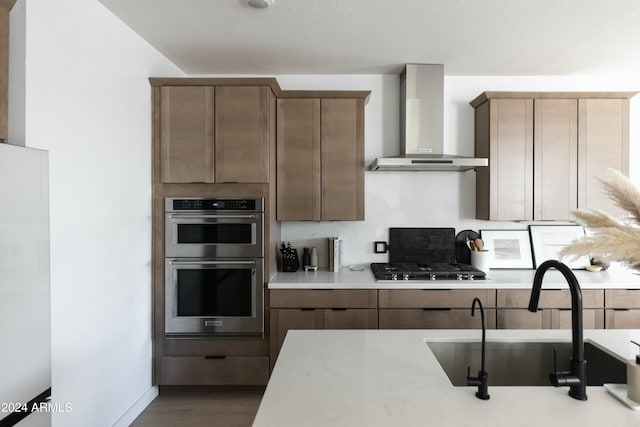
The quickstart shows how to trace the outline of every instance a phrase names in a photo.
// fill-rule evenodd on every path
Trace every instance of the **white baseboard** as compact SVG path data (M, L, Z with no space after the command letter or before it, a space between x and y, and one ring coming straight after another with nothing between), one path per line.
M113 424L113 427L129 427L133 422L144 410L158 395L159 391L157 386L152 387L139 398L120 418L117 422Z

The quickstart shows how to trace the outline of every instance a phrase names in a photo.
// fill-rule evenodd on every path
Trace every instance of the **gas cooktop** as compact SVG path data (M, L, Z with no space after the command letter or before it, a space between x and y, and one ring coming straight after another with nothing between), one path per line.
M371 269L376 280L482 280L486 278L485 273L469 265L460 263L414 263L395 262L391 263L371 263Z

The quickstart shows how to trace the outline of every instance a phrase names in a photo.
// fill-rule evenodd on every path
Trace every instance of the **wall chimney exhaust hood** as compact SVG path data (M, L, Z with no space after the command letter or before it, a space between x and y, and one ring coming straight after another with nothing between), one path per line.
M375 159L369 169L373 171L465 171L488 165L488 159L443 154L444 98L444 66L440 64L407 64L400 77L400 155Z

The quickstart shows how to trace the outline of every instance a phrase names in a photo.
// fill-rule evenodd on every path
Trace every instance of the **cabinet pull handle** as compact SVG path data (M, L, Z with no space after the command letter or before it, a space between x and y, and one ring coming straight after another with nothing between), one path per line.
M333 311L345 311L348 309L346 308L332 308Z
M315 308L300 308L301 311L315 311Z
M422 308L422 310L427 311L450 311L453 309L451 308L438 308L435 307L431 308Z
M207 360L216 360L225 359L226 357L226 355L207 355L203 357Z
M613 311L630 311L630 309L628 308L614 308Z

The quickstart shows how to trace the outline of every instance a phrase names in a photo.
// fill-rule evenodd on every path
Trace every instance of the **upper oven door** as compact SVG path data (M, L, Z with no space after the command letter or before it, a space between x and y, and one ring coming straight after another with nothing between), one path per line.
M220 213L198 212L170 212L165 214L165 257L187 257L218 258L223 257L246 258L256 258L264 256L263 241L263 214L259 212L243 213L234 213L228 212Z

